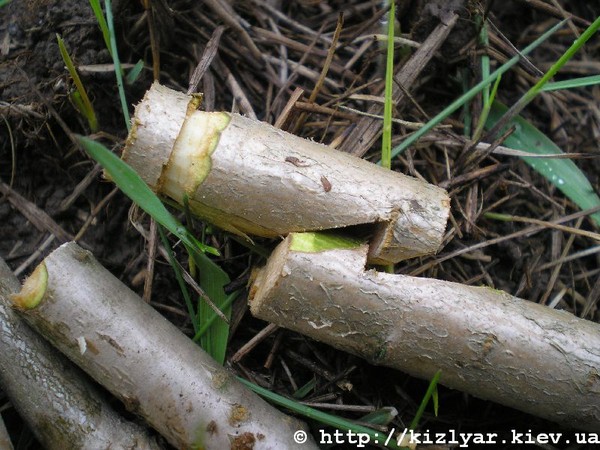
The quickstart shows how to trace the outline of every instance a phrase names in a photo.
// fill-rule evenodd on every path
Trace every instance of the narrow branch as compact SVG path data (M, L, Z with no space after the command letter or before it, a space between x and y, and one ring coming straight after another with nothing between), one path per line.
M125 403L127 408L143 417L176 448L291 448L295 431L305 429L304 425L280 412L246 389L229 372L219 365L174 326L131 291L96 261L91 254L73 243L68 243L51 253L36 270L47 271L47 277L29 277L20 295L12 297L16 304L28 305L28 298L41 298L36 307L24 310L24 317L53 344L97 381ZM317 449L310 437L304 448Z
M19 282L0 257L0 384L15 408L27 423L40 443L48 450L80 449L160 449L144 429L123 419L103 400L103 396L82 372L36 333L11 309L9 296L19 290Z
M443 189L383 168L353 156L279 130L267 124L234 114L197 112L193 99L155 83L137 108L133 128L122 157L154 190L180 203L187 197L190 209L199 216L234 234L276 237L293 232L323 230L362 225L370 238L369 262L389 264L408 258L436 252L441 244L449 211L449 198Z

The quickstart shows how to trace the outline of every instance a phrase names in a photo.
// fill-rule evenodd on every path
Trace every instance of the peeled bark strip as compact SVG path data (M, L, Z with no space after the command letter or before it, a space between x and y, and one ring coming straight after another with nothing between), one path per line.
M232 233L274 237L300 231L323 230L368 224L372 233L369 262L386 264L435 252L440 247L449 211L449 198L444 190L317 143L284 132L269 125L234 114L196 111L198 100L155 83L138 106L123 157L155 191L182 204L187 195L192 212Z
M19 291L20 285L4 261L0 257L0 384L16 409L27 423L36 437L48 450L81 449L115 450L156 449L160 448L144 429L124 420L102 399L103 395L87 380L87 376L30 328L10 307L9 295Z
M600 432L600 326L567 313L522 300L491 288L467 286L455 283L365 270L367 250L365 246L316 252L304 245L304 236L292 234L277 247L265 267L257 271L250 294L251 311L255 316L301 333L366 359L375 364L393 367L417 377L430 379L438 369L442 369L441 384L576 428Z
M199 448L208 449L281 449L296 448L293 439L294 431L306 429L302 423L280 412L246 389L226 370L218 364L167 320L143 301L96 261L91 254L74 243L68 243L51 253L27 280L20 295L12 297L15 304L25 309L24 315L29 322L58 348L96 380L124 402L129 409L143 417L175 447L181 449ZM317 449L311 437L302 448Z

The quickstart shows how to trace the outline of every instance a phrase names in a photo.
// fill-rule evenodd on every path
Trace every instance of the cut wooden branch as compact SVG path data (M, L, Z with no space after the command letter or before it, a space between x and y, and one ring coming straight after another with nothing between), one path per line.
M143 417L177 448L205 448L210 449L243 448L266 449L294 447L294 432L306 428L302 423L283 414L243 387L232 375L98 263L89 252L71 242L52 252L26 281L19 295L13 296L14 303L22 308L26 319L58 348L96 380L124 402L127 408ZM316 444L309 438L304 448L317 449Z
M322 230L364 225L360 230L371 233L369 259L371 263L390 264L404 259L436 252L441 244L449 211L449 198L444 190L317 143L284 132L269 125L234 114L197 112L198 100L155 83L138 106L123 157L155 191L182 204L187 201L192 212L226 230L241 235L276 237L292 232Z
M123 419L103 400L103 396L92 384L88 377L36 333L11 309L9 296L19 290L20 284L0 257L0 384L14 406L41 444L48 450L81 449L160 449L144 429Z
M367 247L362 245L346 248L323 249L312 244L312 233L290 235L276 248L265 267L256 271L249 298L252 313L257 317L296 331L378 364L393 367L418 377L429 379L441 368L441 384L572 427L599 432L600 423L600 326L567 313L522 300L492 288L467 286L455 283L365 270Z

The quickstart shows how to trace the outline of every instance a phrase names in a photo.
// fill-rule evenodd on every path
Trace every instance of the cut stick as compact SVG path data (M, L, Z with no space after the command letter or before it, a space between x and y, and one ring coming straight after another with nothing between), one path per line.
M232 233L268 237L284 236L291 232L323 230L363 225L360 231L370 233L369 263L385 264L436 252L440 247L449 212L449 198L444 190L325 146L279 130L267 124L229 113L208 113L197 110L198 100L154 83L136 110L132 128L123 155L123 160L133 167L153 190L182 204L187 203L193 213Z
M66 243L50 254L26 281L20 293L12 297L28 322L85 371L122 401L128 409L144 418L176 448L236 449L241 448L265 449L294 448L294 432L307 429L303 423L280 412L240 384L232 374L218 364L173 325L130 290L95 260L91 254L74 243ZM310 435L304 449L318 449Z
M106 395L98 391L89 378L33 330L12 310L9 296L19 291L20 283L0 257L0 384L17 411L26 422L39 442L48 450L81 449L149 449L156 450L160 448L144 429L122 418L103 399ZM0 449L9 448L3 446L0 438Z
M251 312L257 317L300 333L366 359L372 363L396 368L417 377L431 379L438 370L442 371L440 383L484 399L491 400L571 427L598 432L600 425L600 326L567 313L529 302L487 287L472 287L455 283L365 270L367 246L359 245L324 250L311 244L311 233L290 235L277 247L264 268L256 270L249 297Z

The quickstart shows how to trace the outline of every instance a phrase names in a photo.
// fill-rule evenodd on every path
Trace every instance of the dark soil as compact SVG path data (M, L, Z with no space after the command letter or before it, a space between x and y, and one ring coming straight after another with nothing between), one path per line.
M75 88L57 48L55 33L62 35L93 103L101 132L93 136L119 153L127 133L113 71L90 72L112 61L88 2L69 0L15 0L0 9L0 182L43 211L70 236L76 236L96 206L115 188L97 172L82 189L75 189L94 169L95 164L73 144L66 133L91 134L87 123L69 98ZM461 148L424 140L394 161L394 169L440 185L448 180L448 167L454 178L500 162L500 170L451 187L452 211L444 247L439 255L398 264L395 272L494 287L534 302L554 303L554 307L597 322L600 276L598 252L563 263L555 278L552 267L539 269L548 263L598 245L593 239L549 229L524 234L464 255L437 261L459 249L526 229L529 224L489 220L481 214L487 210L548 221L579 211L561 193L515 156L489 156L476 164L453 171ZM204 92L206 110L245 110L239 94L232 91L224 69L230 71L259 119L274 123L295 87L303 88L308 99L316 80L294 73L293 66L282 72L277 62L286 56L319 74L329 46L317 34L332 37L339 11L345 12L341 44L327 77L334 82L324 86L315 102L337 110L341 104L366 112L372 101L345 95L363 85L358 94L381 95L383 50L374 43L352 65L343 68L359 49L358 36L384 32L377 17L382 2L321 0L276 1L230 2L262 57L252 53L239 30L226 28L219 46L220 63L214 62L197 89ZM411 99L397 109L396 118L423 123L460 95L462 80L475 85L478 75L478 55L485 50L476 45L478 11L485 10L501 34L517 48L522 48L557 21L552 1L546 10L525 1L489 2L429 2L417 0L398 2L400 28L405 35L421 43L439 22L446 9L456 6L460 21L411 90ZM301 385L316 377L315 401L345 405L396 406L399 414L390 427L403 428L411 421L429 384L394 370L373 366L355 357L290 332L280 331L231 367L239 374L269 381L270 389L283 394L294 392L280 363L267 369L263 366L275 340L280 339L279 353ZM160 81L183 92L212 32L225 21L207 2L156 0L152 26L160 52ZM598 192L600 188L598 86L538 97L522 114L568 152L589 154L594 158L575 160ZM148 228L149 218L130 213L131 202L120 191L101 208L78 241L125 283L141 294L147 259L145 239L132 227L130 219ZM511 429L536 432L569 431L535 417L440 386L438 417L429 407L420 426L427 429L509 433ZM49 235L48 229L24 217L19 203L2 196L0 200L0 255L23 278L46 255L60 244L58 238L30 260ZM153 80L153 54L147 15L141 2L112 1L121 62L145 61L145 68L136 82L125 87L131 112ZM192 330L171 267L159 259L153 281L152 304L186 333ZM226 235L215 230L209 243L227 251L218 262L233 280L246 276L250 267L263 261ZM360 116L350 120L311 112L297 134L328 143L341 136ZM572 28L566 26L529 57L533 65L545 72L574 40ZM560 79L599 73L600 38L596 35L561 73ZM40 448L0 389L0 410L17 449ZM523 64L503 77L498 97L510 105L533 83L534 70ZM241 300L235 305L241 320L232 335L228 355L232 355L267 324L252 318ZM571 25L581 31L600 14L599 2L557 1L567 12L577 17ZM300 354L345 381L333 384L302 363L293 354ZM495 39L488 50L494 66L513 54ZM448 136L463 136L462 113L457 112L449 121ZM565 222L568 226L598 231L591 220ZM300 49L279 43L277 33L304 46ZM379 141L365 153L365 158L378 159ZM410 131L399 125L393 131L398 140ZM341 411L335 414L358 420L362 414ZM276 17L273 8L293 19L294 23ZM398 48L398 71L405 57ZM205 225L197 221L194 225L199 234ZM306 47L313 45L313 53L305 54Z

